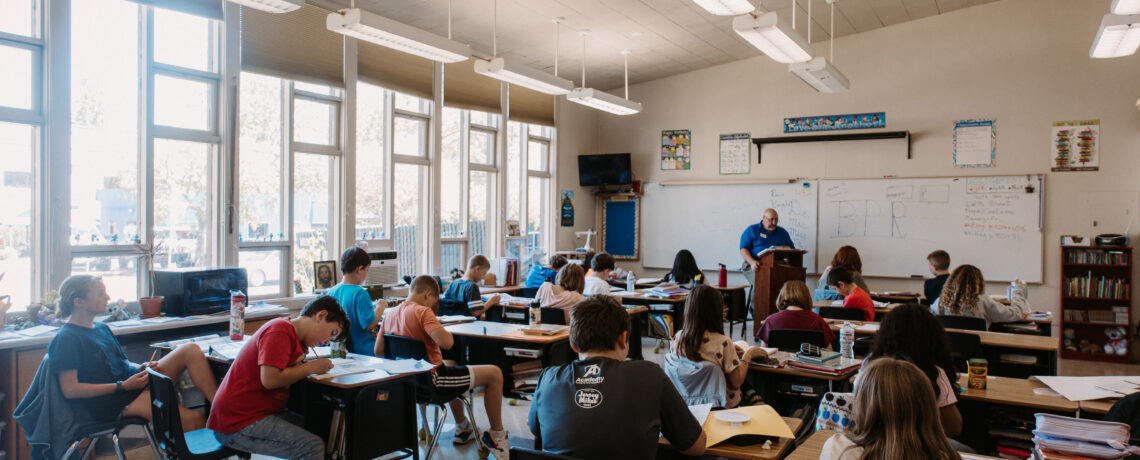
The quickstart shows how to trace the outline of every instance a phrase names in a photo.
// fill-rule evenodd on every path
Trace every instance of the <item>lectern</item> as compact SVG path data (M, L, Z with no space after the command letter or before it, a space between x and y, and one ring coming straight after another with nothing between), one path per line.
M808 251L788 248L770 248L757 256L760 267L754 272L753 313L753 337L759 329L761 322L769 315L776 312L776 299L780 290L786 281L793 280L806 281L806 271L803 265L803 255Z

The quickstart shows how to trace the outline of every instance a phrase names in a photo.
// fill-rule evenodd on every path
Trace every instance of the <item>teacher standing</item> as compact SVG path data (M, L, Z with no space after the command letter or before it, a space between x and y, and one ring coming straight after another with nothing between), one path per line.
M772 247L783 247L794 248L794 244L788 232L783 228L778 226L779 217L775 209L769 208L764 211L761 222L747 227L740 238L740 252L744 260L742 270L755 272L759 266L759 262L756 257L758 253ZM746 275L751 285L752 277Z

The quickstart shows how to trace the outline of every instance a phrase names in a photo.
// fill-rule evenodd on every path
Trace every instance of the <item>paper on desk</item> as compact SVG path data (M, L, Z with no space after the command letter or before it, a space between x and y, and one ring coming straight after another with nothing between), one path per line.
M609 295L617 297L624 296L635 296L640 294L636 292L627 291L623 290L620 290L616 291L611 291Z
M636 280L637 285L638 284L648 284L657 283L661 281L661 278L640 278Z
M136 319L132 319L128 320L124 320L105 323L108 326L114 328L133 326L139 326L143 324L140 320Z
M428 370L434 367L431 363L424 360L401 359L399 360L386 360L378 365L379 368L391 374L398 374L416 372Z
M856 332L873 333L877 333L881 325L877 323L868 323L866 324L859 325L855 327Z
M43 335L47 333L56 331L59 328L55 326L40 325L29 328L21 330L15 331L15 333L26 337L33 337Z
M705 404L689 405L688 407L690 411L693 415L699 424L703 425L706 421L710 412L712 407L712 403L707 403Z
M708 446L714 445L734 436L746 434L772 436L791 439L795 437L787 424L777 412L770 405L758 405L730 409L747 415L751 418L739 428L734 428L727 422L719 420L715 417L708 417L703 426Z
M306 359L327 358L331 356L331 348L327 346L318 346L306 352Z
M312 376L312 378L320 380L328 379L343 376L371 372L375 370L383 372L375 367L364 364L351 359L336 359L334 362L334 367L325 373Z
M148 324L160 324L170 322L181 321L186 320L181 317L163 316L159 316L155 317L143 319L139 320L143 323Z
M22 338L22 336L18 334L12 332L0 331L0 341L5 340L13 339Z
M1101 386L1109 386L1120 385L1133 382L1140 382L1140 376L1108 376L1086 377L1048 376L1033 376L1029 379L1039 381L1071 401L1079 401L1122 397L1121 393L1101 388Z
M1119 381L1098 383L1096 386L1101 389L1118 393L1122 396L1129 395L1133 393L1140 392L1140 389L1135 384L1121 380Z

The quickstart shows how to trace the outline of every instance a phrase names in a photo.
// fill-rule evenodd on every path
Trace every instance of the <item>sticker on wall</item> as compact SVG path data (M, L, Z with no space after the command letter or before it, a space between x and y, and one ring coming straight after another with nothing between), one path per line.
M860 129L885 128L885 112L813 116L789 118L784 118L783 133L793 133L823 131Z
M991 167L996 165L996 128L994 119L973 119L956 121L954 126L953 149L953 160L956 167Z
M573 190L563 190L561 193L561 227L574 227L574 206L573 202L574 194Z
M720 135L720 144L719 148L720 154L720 175L746 174L750 173L750 133L737 133L735 134L724 134Z
M691 170L690 158L691 140L691 134L690 130L662 130L661 153L661 170Z
M1076 121L1061 121L1053 123L1051 134L1051 147L1052 171L1097 171L1099 167L1099 120L1078 120Z

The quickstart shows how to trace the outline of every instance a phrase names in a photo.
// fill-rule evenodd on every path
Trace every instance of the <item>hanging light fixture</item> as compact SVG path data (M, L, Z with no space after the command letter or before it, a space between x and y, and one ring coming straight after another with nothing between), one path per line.
M452 63L464 61L472 55L469 46L409 25L355 7L328 14L326 22L328 30L431 60L444 63Z
M638 113L642 110L642 104L628 100L628 50L623 51L625 63L625 98L621 98L602 91L586 87L585 74L585 37L589 31L582 31L582 87L574 89L567 95L567 99L573 102L618 115L630 115Z
M524 87L550 95L561 95L568 94L573 88L573 82L524 65L513 62L508 62L505 58L497 56L497 0L495 0L494 5L492 52L494 58L486 60L481 59L474 61L474 71L479 74ZM557 62L557 21L556 24L556 57Z
M1127 56L1134 54L1140 46L1140 14L1132 15L1120 15L1108 14L1103 17L1095 39L1090 51L1090 58L1111 58Z
M230 2L255 9L272 13L284 13L294 11L300 8L305 4L305 0L229 0Z
M779 20L777 13L769 12L758 16L750 14L735 17L733 21L733 30L751 44L777 62L788 64L809 61L815 55L811 44L787 24Z
M826 0L831 6L829 58L818 57L803 63L794 63L789 65L789 71L793 73L803 81L821 93L835 93L844 91L849 88L849 80L834 65L834 3L839 0ZM809 0L809 13L811 4Z
M756 9L749 0L693 0L696 4L712 14L722 16L732 16L750 13Z

